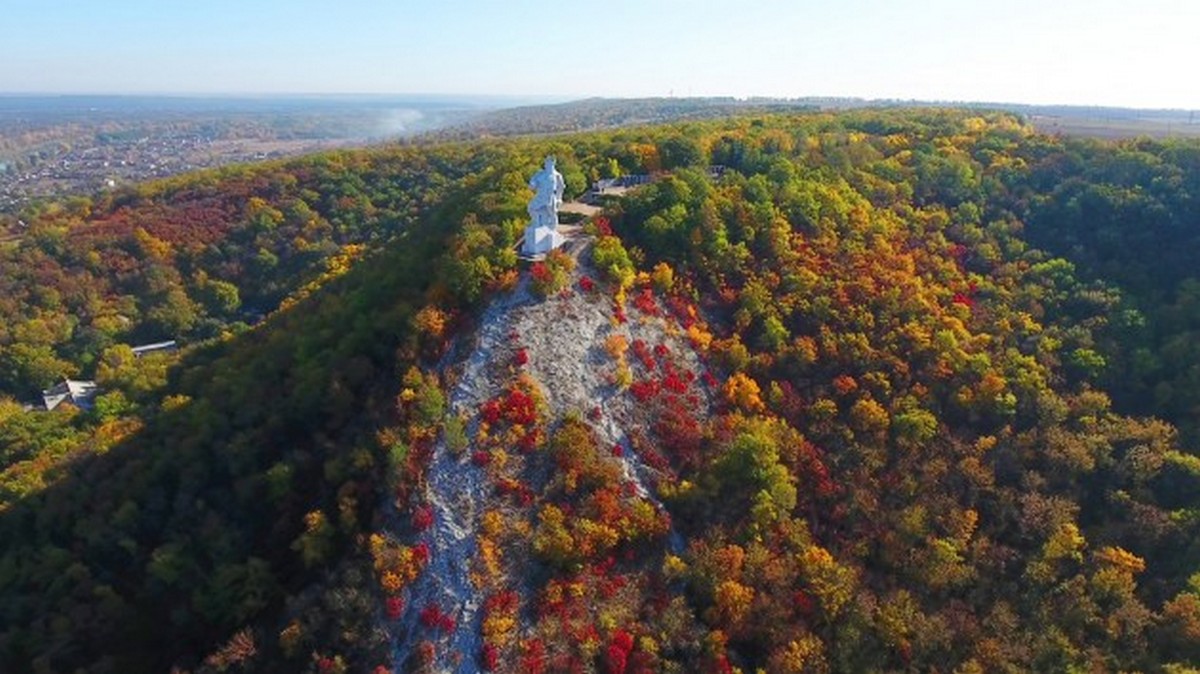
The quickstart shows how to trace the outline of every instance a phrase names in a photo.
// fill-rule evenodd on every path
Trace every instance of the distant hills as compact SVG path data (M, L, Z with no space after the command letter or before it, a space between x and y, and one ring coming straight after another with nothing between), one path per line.
M1003 103L951 102L833 97L804 97L787 99L714 97L708 98L593 98L557 104L506 108L483 113L432 134L436 137L469 137L475 135L509 135L570 132L641 124L714 118L730 114L768 113L785 111L947 107L987 110L1005 110L1026 116L1039 130L1048 133L1108 138L1135 137L1200 136L1200 122L1193 111L1133 109L1093 106L1034 105Z
M550 105L531 98L490 96L380 95L209 96L0 95L0 229L4 228L3 213L13 214L30 201L69 194L84 194L197 169L304 154L324 149L420 139L438 141L500 136L562 133L715 118L737 114L765 114L790 111L928 107L941 105L986 110L1006 110L1022 115L1046 133L1107 138L1200 136L1200 126L1190 111L979 103L943 103L827 97L774 98L593 98Z

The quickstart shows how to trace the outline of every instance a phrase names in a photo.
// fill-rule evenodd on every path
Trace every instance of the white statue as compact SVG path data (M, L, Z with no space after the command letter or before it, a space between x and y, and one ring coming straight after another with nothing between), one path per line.
M525 230L522 252L526 255L543 255L563 244L563 236L557 231L558 223L558 209L562 206L565 182L561 174L555 168L555 158L546 157L543 168L530 179L529 187L536 191L527 208L532 220Z
M537 192L527 207L535 227L544 226L556 228L558 224L557 211L561 207L565 184L563 176L555 169L555 157L546 157L543 168L530 179L529 186Z

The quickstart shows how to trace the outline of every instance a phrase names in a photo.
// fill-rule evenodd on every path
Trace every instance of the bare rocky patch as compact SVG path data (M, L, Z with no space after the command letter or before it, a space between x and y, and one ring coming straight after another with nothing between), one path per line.
M485 603L511 589L527 599L540 588L528 587L531 546L527 535L536 520L532 503L516 503L497 485L525 479L534 495L545 483L545 476L530 478L528 457L516 448L497 451L486 439L493 426L481 418L480 408L509 392L517 375L536 386L540 399L539 416L550 429L567 415L588 421L598 440L620 463L622 480L638 498L649 500L661 512L662 505L655 496L656 471L639 457L633 434L646 435L650 407L633 395L616 372L620 366L608 346L616 334L626 344L635 342L669 356L680 371L701 372L700 359L665 312L616 307L611 293L581 290L594 284L580 280L594 271L580 264L566 290L545 299L535 296L526 276L514 291L496 299L483 315L469 351L459 343L456 352L469 355L444 369L444 380L452 382L448 413L463 419L467 446L456 451L443 435L435 445L427 473L424 498L433 515L434 525L420 536L430 552L429 564L406 592L406 608L396 627L395 665L398 671L416 668L439 672L475 672L495 663L497 646L484 638L497 639L497 617L485 624ZM502 625L508 655L517 655L516 645L532 631L531 611L526 604L513 625ZM493 531L499 515L485 523L487 512L502 513L506 521L531 523L523 531L499 536ZM711 393L697 384L695 397L704 415L711 404ZM636 361L624 365L635 380L654 376ZM673 552L682 549L683 540L672 530L666 543ZM515 432L530 435L533 429L518 428Z

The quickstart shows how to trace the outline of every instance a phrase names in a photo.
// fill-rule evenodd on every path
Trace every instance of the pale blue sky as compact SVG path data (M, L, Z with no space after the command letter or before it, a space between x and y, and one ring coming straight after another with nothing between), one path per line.
M416 93L499 94L569 97L674 95L855 96L859 97L1200 108L1200 0L740 0L599 0L592 2L496 0L0 0L0 92L145 93Z

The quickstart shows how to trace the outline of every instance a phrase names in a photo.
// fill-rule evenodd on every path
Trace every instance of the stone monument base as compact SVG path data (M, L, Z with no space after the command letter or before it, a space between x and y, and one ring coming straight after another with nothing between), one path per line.
M564 236L554 228L543 226L535 228L532 224L525 229L521 250L521 254L528 257L537 256L542 256L564 244Z

